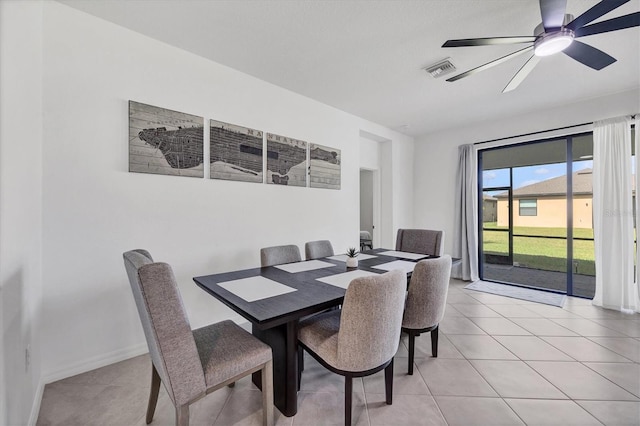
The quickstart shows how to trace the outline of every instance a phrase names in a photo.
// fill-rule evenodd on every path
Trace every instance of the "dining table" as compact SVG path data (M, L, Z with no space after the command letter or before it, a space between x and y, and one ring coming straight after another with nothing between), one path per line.
M293 416L297 413L298 372L298 324L301 318L341 305L349 282L354 278L383 273L397 268L410 275L417 261L435 256L395 251L389 249L379 248L359 253L357 268L347 268L345 254L313 260L199 276L192 278L200 288L230 308L251 323L252 334L272 347L273 367L274 404L286 416ZM261 389L260 375L254 374L252 380Z

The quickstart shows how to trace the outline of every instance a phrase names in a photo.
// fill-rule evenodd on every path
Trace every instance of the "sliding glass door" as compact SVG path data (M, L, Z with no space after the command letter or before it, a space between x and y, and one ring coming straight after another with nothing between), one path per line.
M572 249L571 253L572 261L570 265L571 271L572 283L571 295L589 298L593 298L595 291L595 251L593 222L592 189L593 141L592 134L574 136L570 139L573 153L572 207Z
M483 150L479 151L479 179L482 189L480 202L482 214L480 226L481 279L542 289L586 297L594 297L593 237L591 207L592 192L591 169L592 139L589 134Z

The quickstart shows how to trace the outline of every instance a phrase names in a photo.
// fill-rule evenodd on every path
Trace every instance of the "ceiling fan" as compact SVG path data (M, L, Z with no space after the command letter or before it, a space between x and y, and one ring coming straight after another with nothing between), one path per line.
M530 45L507 55L447 79L448 82L452 82L500 64L516 56L533 51L533 54L514 76L503 90L503 93L513 90L522 82L543 57L562 52L577 61L596 70L600 70L615 62L616 59L596 48L576 40L581 37L633 27L640 26L640 11L589 25L588 24L631 0L603 0L576 18L569 14L565 14L566 6L566 0L539 0L542 19L542 23L535 28L533 36L498 37L467 39L449 40L444 43L442 47L483 46L490 45L531 43Z

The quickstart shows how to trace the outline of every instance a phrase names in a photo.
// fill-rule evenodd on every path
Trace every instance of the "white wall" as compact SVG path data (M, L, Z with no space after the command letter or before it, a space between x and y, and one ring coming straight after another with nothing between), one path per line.
M522 116L507 117L473 126L464 126L463 122L459 128L448 131L423 136L416 140L415 153L414 217L416 226L434 229L442 229L446 231L445 252L452 253L454 229L454 199L459 145L536 132L640 112L640 89L587 100L581 102ZM535 140L536 136L531 136L528 140Z
M391 144L391 158L393 163L392 168L394 178L390 180L392 184L393 204L394 213L393 218L393 227L391 241L387 241L386 246L395 247L395 236L398 228L411 228L415 227L413 208L405 208L405 206L414 206L414 185L408 185L407 182L414 182L414 143L395 143Z
M380 144L386 141L377 141L361 136L359 140L360 154L360 167L369 170L380 170Z
M42 283L42 80L42 2L0 1L0 143L0 323L2 331L0 338L0 425L26 424L29 420L33 401L37 398L40 375L40 319ZM31 366L26 365L25 350L30 347Z
M43 104L44 118L43 214L44 308L43 347L47 354L42 367L46 382L147 350L123 266L121 253L132 248L148 248L156 259L173 265L193 327L227 318L237 318L234 313L204 293L191 281L193 276L259 266L259 247L293 242L303 248L305 240L330 239L337 250L358 244L359 212L359 137L361 129L391 140L395 171L389 176L394 192L393 215L402 218L412 211L412 175L398 163L411 160L414 145L411 138L117 26L56 3L46 3L44 10ZM128 173L128 100L133 100L335 147L342 150L342 189L338 191Z

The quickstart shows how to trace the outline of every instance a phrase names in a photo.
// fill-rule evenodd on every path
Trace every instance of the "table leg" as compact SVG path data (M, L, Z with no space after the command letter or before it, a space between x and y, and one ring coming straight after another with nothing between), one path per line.
M297 350L298 346L297 337L298 321L296 320L279 326L264 330L260 330L254 325L252 329L252 334L272 347L273 361L273 369L274 403L279 410L287 417L294 416L297 412L297 394L298 386L297 381L298 357ZM253 374L252 379L254 384L261 389L261 383L260 372Z

